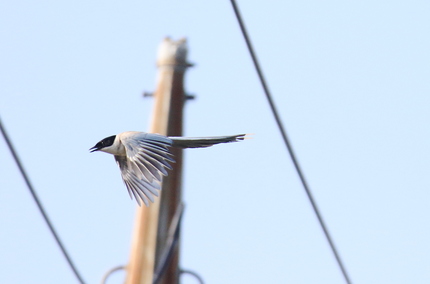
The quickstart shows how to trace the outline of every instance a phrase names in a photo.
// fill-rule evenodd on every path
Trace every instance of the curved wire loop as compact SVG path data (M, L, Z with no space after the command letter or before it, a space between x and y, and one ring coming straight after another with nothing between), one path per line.
M180 269L180 274L188 274L193 276L198 280L199 284L204 284L203 278L195 272L194 272L190 270Z
M107 279L115 272L122 270L125 270L126 268L126 266L117 266L113 268L112 268L106 272L103 276L102 281L101 279L101 284L106 284Z

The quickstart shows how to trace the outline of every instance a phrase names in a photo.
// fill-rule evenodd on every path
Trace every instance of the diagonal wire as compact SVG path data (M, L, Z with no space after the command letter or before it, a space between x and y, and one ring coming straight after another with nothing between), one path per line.
M235 0L230 0L242 33L253 62L271 109L288 151L306 193L322 229L334 255L341 271L345 279L346 283L350 284L352 283L338 252L318 207L299 164L285 129L281 120L261 69L243 21L239 10Z
M83 284L85 283L75 266L58 235L53 225L44 209L42 204L37 195L26 173L21 162L5 129L3 126L1 119L0 120L0 129L4 138L15 161L27 186L43 217L51 232L62 252L72 270L80 283Z
M179 240L179 235L181 222L184 209L184 203L179 203L169 226L168 235L165 246L162 250L157 264L155 269L152 283L155 284L159 283L162 277L165 273L168 265L172 257L174 248L175 248Z

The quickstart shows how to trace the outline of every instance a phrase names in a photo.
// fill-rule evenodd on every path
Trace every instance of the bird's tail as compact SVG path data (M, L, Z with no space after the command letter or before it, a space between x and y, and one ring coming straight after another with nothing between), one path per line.
M224 143L237 142L241 141L245 139L246 134L241 134L239 135L226 136L208 137L198 137L194 138L182 137L169 137L172 141L172 147L189 148L196 148L209 147L216 144Z

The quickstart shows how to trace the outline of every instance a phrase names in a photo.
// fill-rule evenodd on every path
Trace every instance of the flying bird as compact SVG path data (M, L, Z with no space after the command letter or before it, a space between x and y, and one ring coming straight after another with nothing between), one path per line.
M158 196L158 190L161 190L161 186L162 176L168 175L168 170L173 170L170 164L175 162L169 149L170 147L187 148L199 148L208 147L216 144L243 141L246 134L228 136L210 137L191 138L183 137L169 137L158 134L133 131L128 131L119 134L110 136L99 141L94 147L90 148L90 152L100 151L112 154L120 169L121 175L131 199L135 198L139 206L141 205L140 199L146 206L150 206L148 201L154 202L154 196Z

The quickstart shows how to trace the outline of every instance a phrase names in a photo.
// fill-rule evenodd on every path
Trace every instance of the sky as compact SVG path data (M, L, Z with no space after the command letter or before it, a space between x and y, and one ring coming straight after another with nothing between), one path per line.
M130 200L112 156L101 153L89 154L88 149L101 139L125 131L149 131L153 99L141 97L144 91L153 91L155 86L157 48L165 36L188 39L189 61L196 65L187 71L185 79L186 92L196 95L196 100L187 102L185 109L184 130L186 136L208 136L253 133L253 139L204 149L191 149L185 151L183 186L185 208L181 239L181 267L195 271L208 283L313 283L330 284L345 283L291 162L265 98L229 1L81 1L17 1L0 2L0 116L45 208L71 256L87 283L98 283L109 268L128 263L137 204ZM430 283L430 176L430 129L430 37L430 3L426 1L323 1L237 1L280 114L310 187L353 283ZM4 141L0 139L0 283L78 283L49 232L17 169ZM106 283L122 283L126 274L118 271ZM182 276L181 284L198 283L191 276Z

